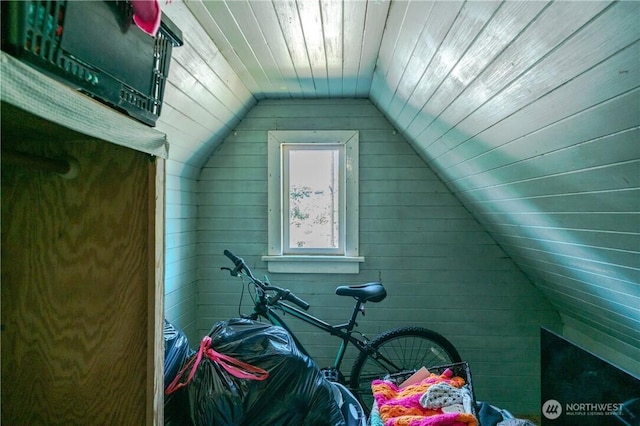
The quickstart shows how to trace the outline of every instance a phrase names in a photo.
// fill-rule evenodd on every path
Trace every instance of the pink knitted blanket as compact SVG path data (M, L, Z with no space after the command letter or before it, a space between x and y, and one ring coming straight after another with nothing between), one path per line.
M433 374L416 384L400 389L391 381L377 380L373 381L372 386L373 393L379 412L380 417L385 426L477 426L477 420L471 413L446 413L439 409L435 410L423 407L420 403L420 399L431 386L438 383L445 383L460 389L466 382L460 377L453 377L451 370L447 370L441 375Z

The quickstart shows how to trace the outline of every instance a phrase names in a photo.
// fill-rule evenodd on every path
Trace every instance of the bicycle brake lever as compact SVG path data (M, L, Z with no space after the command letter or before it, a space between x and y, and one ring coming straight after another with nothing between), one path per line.
M238 271L235 270L237 269L232 269L228 267L222 267L219 269L229 271L232 276L238 276Z

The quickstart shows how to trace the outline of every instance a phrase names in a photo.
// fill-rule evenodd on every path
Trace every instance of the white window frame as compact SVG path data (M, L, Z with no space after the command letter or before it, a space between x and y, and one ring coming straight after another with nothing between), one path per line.
M364 257L359 256L359 182L358 155L359 132L351 130L342 131L338 130L314 131L291 130L287 131L268 131L268 254L261 259L268 263L268 271L272 273L359 273L359 265L364 261ZM345 194L344 223L340 225L345 227L344 249L339 255L313 254L285 254L283 248L283 181L282 146L296 144L313 144L334 145L344 145L344 155L345 175L340 190Z

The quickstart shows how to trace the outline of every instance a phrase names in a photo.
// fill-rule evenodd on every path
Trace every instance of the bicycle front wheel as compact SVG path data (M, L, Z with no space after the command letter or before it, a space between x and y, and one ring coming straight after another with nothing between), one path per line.
M350 380L351 389L356 395L366 411L370 412L373 402L373 397L371 389L371 382L391 374L411 373L423 367L427 368L461 362L461 358L454 346L443 336L431 330L419 327L401 327L384 332L369 343L366 351L360 353L356 359L352 368Z

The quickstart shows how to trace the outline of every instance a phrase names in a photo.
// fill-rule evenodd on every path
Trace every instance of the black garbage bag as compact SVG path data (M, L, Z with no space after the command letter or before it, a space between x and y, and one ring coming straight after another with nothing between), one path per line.
M169 421L165 420L165 425L189 424L194 425L237 425L244 415L244 399L246 394L250 392L249 385L251 380L257 381L268 379L268 372L260 368L248 364L214 350L211 345L211 340L210 336L205 336L202 340L198 351L187 363L165 390L165 408L170 400L172 412Z
M184 332L165 319L164 328L165 360L164 358L164 389L166 390L178 373L196 352L189 345L188 340ZM187 412L184 408L186 401L182 399L180 395L165 395L164 402L164 412L165 426L181 426L187 424Z
M292 337L284 328L246 319L234 319L229 321L216 323L209 334L212 339L212 344L218 351L269 371L269 379L262 382L256 382L252 384L251 392L245 396L245 409L243 425L262 425L331 426L344 425L344 420L334 396L333 389L314 361L298 349Z
M165 347L164 370L164 388L165 390L183 366L191 357L195 352L190 347L185 333L177 328L165 319L164 324L164 343Z
M334 399L333 389L313 360L299 351L290 334L280 327L244 319L236 319L217 323L203 340L200 350L188 364L186 370L191 369L186 380L177 378L182 383L177 390L169 389L181 398L184 409L188 411L188 421L183 424L251 426L260 425L285 426L344 426L344 421L338 405ZM208 351L201 349L208 344L215 357L203 356L197 361L199 355ZM217 356L227 357L227 359L213 359ZM269 376L265 378L260 371L266 372ZM191 368L197 363L197 369Z

